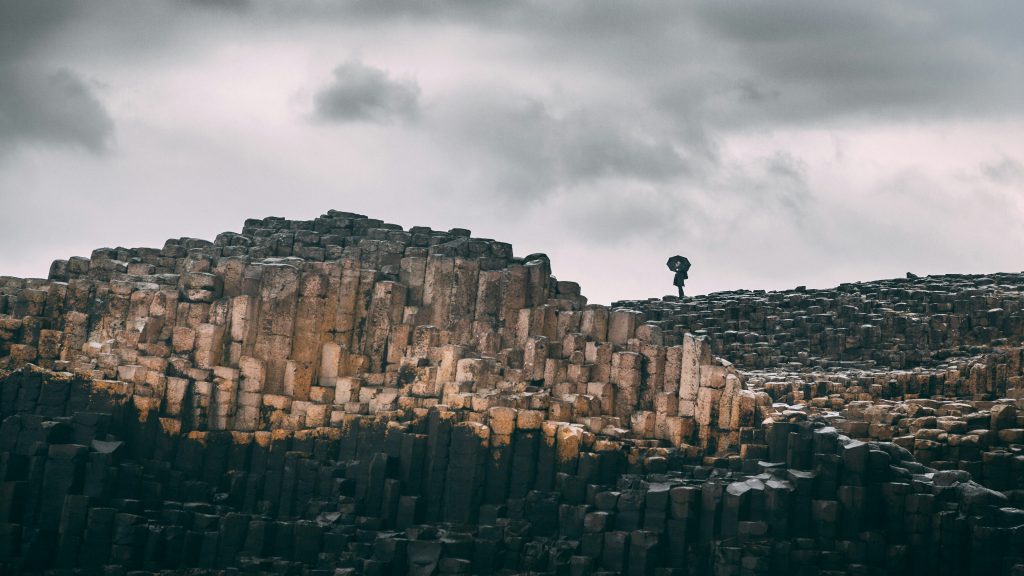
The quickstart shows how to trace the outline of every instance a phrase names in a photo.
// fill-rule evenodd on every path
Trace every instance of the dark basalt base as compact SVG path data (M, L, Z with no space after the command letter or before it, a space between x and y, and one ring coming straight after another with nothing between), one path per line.
M434 409L427 417L403 422L365 415L343 427L293 432L195 432L171 435L120 397L67 374L25 368L3 379L0 479L0 565L6 573L66 573L411 574L508 573L595 574L1019 574L1024 560L1024 511L1002 493L978 485L962 470L937 471L915 462L909 452L892 443L852 441L832 428L800 422L756 430L768 447L765 459L724 458L706 467L673 449L645 449L625 441L566 447L544 430L517 430L506 447L490 448L474 426L453 423L452 413Z

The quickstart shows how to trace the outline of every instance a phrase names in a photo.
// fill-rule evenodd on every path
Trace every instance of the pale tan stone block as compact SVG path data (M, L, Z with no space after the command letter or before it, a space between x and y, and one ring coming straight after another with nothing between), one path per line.
M505 407L492 407L487 410L489 424L493 434L502 435L510 435L515 430L518 413L516 409Z
M287 396L271 394L263 394L262 401L263 405L276 410L287 410L291 407L293 400Z
M656 416L654 412L646 411L635 411L630 416L630 428L634 435L641 438L655 438L655 432Z
M174 352L180 354L192 351L195 345L196 332L191 328L184 326L175 326L172 331L172 348Z
M309 390L312 385L313 375L313 371L310 365L300 362L290 360L286 362L284 377L284 394L292 397L298 400L308 400L309 396Z
M319 427L327 425L329 414L329 406L321 404L309 403L305 408L305 425L310 428L315 427Z
M463 382L474 383L477 389L487 389L491 387L494 376L494 360L490 358L464 358L457 361L455 382Z
M608 330L608 341L614 345L624 346L630 338L634 338L636 329L642 318L642 313L636 310L624 309L614 309L610 314Z
M699 338L687 332L683 337L682 368L680 379L679 396L681 401L695 401L697 397L697 391L701 384L701 371L704 366L710 366L712 359L709 347L703 337Z
M478 287L475 306L475 319L495 326L500 319L501 309L501 294L502 270L480 270L478 277Z
M479 395L468 391L459 392L459 394L463 399L463 406L475 412L482 413L486 413L492 406L492 396Z
M696 411L695 418L698 424L703 428L708 428L714 425L717 421L719 406L723 391L722 389L718 389L706 387L701 387L698 392Z
M672 346L665 349L665 358L664 375L662 385L662 391L679 396L680 379L682 370L683 350L683 346Z
M378 390L374 398L369 403L369 410L373 413L392 410L396 408L399 395L398 389L385 387Z
M463 347L456 345L444 345L441 350L441 361L436 375L439 382L443 383L456 381L457 369L458 361L462 359L464 352Z
M606 341L608 338L608 327L610 312L607 307L596 305L590 305L583 311L582 315L580 331L586 337L592 340L599 341Z
M526 339L524 351L523 374L524 380L531 381L543 380L547 357L547 349L548 339L543 336L533 336Z
M182 415L182 411L184 399L187 392L189 383L186 379L174 377L167 378L165 412L169 416L177 417Z
M211 324L201 324L196 331L195 348L194 356L197 367L208 369L220 364L223 356L224 348L224 327Z
M252 337L252 329L255 324L252 317L253 311L253 300L251 296L245 295L240 295L231 299L230 327L230 337L232 341L239 342L250 340Z
M335 387L312 386L310 389L310 400L317 403L330 404L334 402Z
M523 430L536 430L540 429L543 423L545 414L543 411L537 410L518 410L517 415L516 428Z
M673 394L662 392L660 392L655 395L654 404L655 412L663 414L667 416L676 416L678 412L679 401L677 396Z
M331 342L323 344L322 348L319 379L319 385L325 387L333 387L337 380L339 373L339 366L341 358L341 345Z
M582 427L574 425L562 425L557 428L556 435L556 464L564 469L571 467L574 468L574 463L578 461L579 455L584 433Z

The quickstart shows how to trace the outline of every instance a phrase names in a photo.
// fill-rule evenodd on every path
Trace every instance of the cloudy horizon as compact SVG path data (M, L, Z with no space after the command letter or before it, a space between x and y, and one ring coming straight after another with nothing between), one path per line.
M106 246L161 246L168 237L211 238L254 217L313 218L331 209L361 213L406 227L469 228L475 235L511 242L517 255L546 252L559 279L576 280L593 303L673 293L665 259L679 252L693 261L688 292L816 287L918 274L1017 272L1024 269L1024 38L1017 31L1024 5L992 2L823 3L809 0L633 3L357 2L238 0L56 2L51 0L0 0L0 275L45 278L50 262Z

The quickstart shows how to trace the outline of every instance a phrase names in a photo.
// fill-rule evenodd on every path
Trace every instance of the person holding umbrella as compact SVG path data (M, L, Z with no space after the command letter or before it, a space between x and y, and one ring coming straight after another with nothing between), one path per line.
M667 267L675 273L673 283L678 289L680 299L684 296L684 287L685 281L688 277L688 271L691 264L687 258L679 255L676 255L669 258L667 262Z

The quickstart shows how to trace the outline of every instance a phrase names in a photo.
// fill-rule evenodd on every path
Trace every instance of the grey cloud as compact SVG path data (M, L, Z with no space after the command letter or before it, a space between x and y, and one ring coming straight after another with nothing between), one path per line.
M982 165L981 170L982 174L990 180L999 184L1015 184L1024 183L1024 164L1012 158L1004 157L999 161Z
M370 1L360 0L310 0L299 3L284 3L273 0L248 0L252 6L276 19L319 21L330 19L378 23L395 20L433 23L451 21L488 24L512 21L519 10L515 4L494 0L457 0L442 2L421 2L413 0Z
M103 105L96 97L91 86L72 70L64 69L48 74L0 68L0 150L31 142L74 146L96 153L106 152L114 136L114 122Z
M231 10L244 10L252 7L250 0L186 0L190 4L198 7L205 8Z
M11 1L0 6L0 113L0 155L24 144L66 145L97 153L107 150L114 137L114 123L108 111L96 95L94 87L77 72L68 68L54 69L38 62L33 56L34 51L58 33L75 13L78 5L42 0L37 2Z
M762 191L763 196L767 197L768 203L788 212L793 222L799 224L802 220L807 205L812 199L806 179L806 167L803 161L788 153L778 150L776 153L764 161L764 171L765 177L757 187Z
M736 96L738 102L758 104L780 99L780 91L767 89L750 80L745 80L738 83L735 88Z
M346 122L361 121L386 123L396 120L410 120L415 118L419 111L419 86L412 80L393 80L386 71L351 60L335 68L332 81L318 92L314 97L315 118L327 122Z
M131 20L116 15L128 5L116 2L74 7L120 19L108 36L111 48L162 53L163 46L191 30L189 46L206 43L203 33L215 18L189 17L181 5L237 8L239 19L228 27L245 21L263 31L327 25L344 27L449 26L491 35L508 44L509 61L539 61L585 73L589 79L632 87L638 108L663 114L662 122L675 129L674 141L686 141L686 153L711 159L722 131L771 128L834 120L869 121L880 117L908 119L1019 113L1018 101L1024 100L1024 44L1013 23L1024 19L1024 5L973 3L969 6L949 0L913 0L897 4L858 4L796 0L767 4L755 0L646 3L642 5L572 1L553 7L495 2L327 2L281 3L268 0L191 0L182 3L166 1L133 10ZM335 78L314 97L314 118L327 122L385 122L415 118L421 109L418 85L393 79L384 72L351 62L338 68ZM636 165L638 154L650 159L652 152L641 138L633 150L590 149L582 159L565 158L565 169L587 175L595 158ZM14 6L51 31L72 10L57 2L15 2ZM138 46L138 31L161 21L147 46ZM656 165L647 166L647 174L674 164L668 148Z
M771 94L770 98L738 98L731 102L721 92L702 103L725 125L763 125L836 119L923 118L1016 113L1024 90L1024 68L1020 57L1024 47L1019 35L1005 26L1005 20L1021 21L1024 11L1020 5L1001 4L998 10L947 2L882 3L878 4L819 2L804 0L772 4L744 0L729 3L703 2L697 12L711 39L719 48L723 84L734 83L740 96L751 94L744 86L755 86L754 94ZM674 95L694 88L684 81L661 95L662 101L670 104Z
M1013 23L1024 20L1024 4L986 2L965 4L951 0L910 0L906 2L865 4L800 0L766 3L755 0L724 2L706 0L695 2L653 2L641 4L566 2L554 7L494 2L453 2L440 4L416 2L312 2L299 7L263 1L253 3L276 18L386 25L391 22L425 26L454 25L496 35L513 46L513 58L548 62L633 84L638 98L656 103L678 119L726 127L766 126L835 119L861 119L878 115L911 119L953 115L974 116L1017 112L1024 95L1024 40Z
M601 189L589 191L586 202L574 203L570 209L564 209L565 220L570 227L590 243L600 245L614 245L626 242L654 242L662 243L688 237L694 231L681 223L698 218L703 212L682 193L670 189L630 188L626 191L619 189Z
M80 11L82 4L65 2L57 0L3 0L0 4L0 61L7 63L15 62L40 44L47 42Z
M665 183L688 172L690 165L684 153L665 135L647 130L642 126L623 123L589 110L575 110L565 113L554 113L541 100L487 91L469 91L450 95L439 104L434 126L452 145L465 148L468 153L475 155L496 175L499 193L515 192L515 198L541 197L559 190L569 190L611 180L631 180L650 183Z
M547 118L553 126L552 132L557 141L565 171L572 177L584 179L612 176L632 177L649 181L663 181L681 174L686 168L686 163L670 141L624 128L590 113L583 112L572 115L564 119Z
M793 182L802 183L804 179L805 166L801 160L790 154L782 151L775 151L777 152L765 161L766 169L768 173L779 178Z
M767 156L723 163L713 175L691 183L689 196L696 197L706 213L700 226L724 226L728 228L742 229L765 225L774 228L803 229L808 223L808 216L817 208L818 200L808 184L805 163L799 158L783 150L778 150ZM701 234L714 235L718 232L704 228Z
M446 3L442 11L432 4L399 2L320 7L339 18L354 16L379 22L394 18L430 23L441 20L521 39L517 52L524 59L556 60L574 69L609 75L635 85L638 97L654 100L676 116L724 127L768 126L826 120L859 120L881 116L910 119L1018 113L1024 90L1024 38L1014 24L1024 20L1024 4L999 2L964 3L953 0L913 0L897 3L854 3L789 0L781 2L703 0L689 3L655 2L640 4L570 2L548 9L505 3Z

